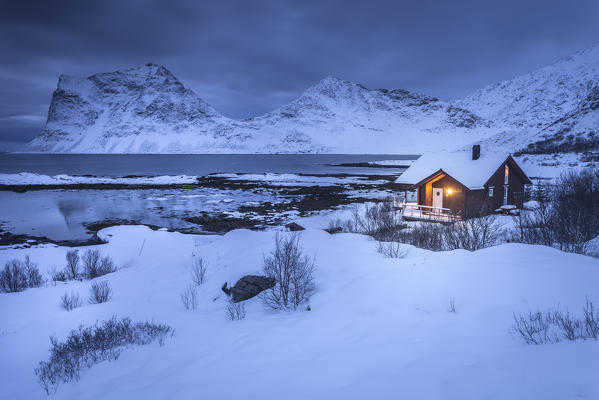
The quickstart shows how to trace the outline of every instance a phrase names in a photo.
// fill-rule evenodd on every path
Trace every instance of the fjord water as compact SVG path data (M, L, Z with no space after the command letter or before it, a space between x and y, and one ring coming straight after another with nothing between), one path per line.
M221 213L233 213L241 206L256 205L266 202L276 203L289 201L290 196L280 197L275 192L266 190L220 189L197 186L189 188L99 190L95 189L61 189L37 190L20 193L0 190L0 230L11 233L47 237L54 240L83 241L92 237L85 225L92 223L131 221L183 231L199 232L202 228L185 220L202 212L217 216ZM184 175L203 176L212 173L225 173L350 174L365 174L398 175L404 169L392 168L340 167L330 164L355 163L383 160L406 160L417 158L409 155L318 155L310 154L288 155L117 155L45 154L2 154L0 158L0 174L27 172L48 175L86 175L119 177L128 176ZM368 196L368 192L359 195Z
M383 160L410 160L418 157L413 155L335 154L12 154L0 154L0 173L11 173L28 172L46 175L89 175L121 177L131 175L151 176L162 175L196 175L201 176L213 173L285 173L330 174L342 173L357 174L387 174L391 172L387 169L369 168L348 168L331 165L345 163L362 163Z

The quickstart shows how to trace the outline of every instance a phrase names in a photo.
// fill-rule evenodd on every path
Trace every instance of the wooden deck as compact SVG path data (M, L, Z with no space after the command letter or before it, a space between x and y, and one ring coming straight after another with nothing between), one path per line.
M437 207L419 205L416 203L410 203L404 202L400 204L402 219L410 221L425 221L445 223L451 223L461 219L461 218L449 209Z

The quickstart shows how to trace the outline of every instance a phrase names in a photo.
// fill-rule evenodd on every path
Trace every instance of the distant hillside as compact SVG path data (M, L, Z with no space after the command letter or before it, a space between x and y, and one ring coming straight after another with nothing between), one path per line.
M595 46L525 75L480 89L457 104L470 110L502 127L503 131L485 141L488 146L504 146L512 150L520 150L525 153L540 154L563 152L587 152L596 156L599 151L599 43Z

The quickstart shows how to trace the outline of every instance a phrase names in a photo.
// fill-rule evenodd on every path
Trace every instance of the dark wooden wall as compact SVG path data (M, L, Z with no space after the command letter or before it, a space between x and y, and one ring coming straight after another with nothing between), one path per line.
M508 199L507 204L515 205L520 208L523 206L523 196L514 193L524 193L526 181L524 176L521 175L520 170L511 159L508 159L507 163L509 167L508 188ZM493 211L503 205L504 191L504 174L505 162L496 171L491 177L485 187L488 196L488 188L493 185L494 189L494 195L487 200L488 207Z

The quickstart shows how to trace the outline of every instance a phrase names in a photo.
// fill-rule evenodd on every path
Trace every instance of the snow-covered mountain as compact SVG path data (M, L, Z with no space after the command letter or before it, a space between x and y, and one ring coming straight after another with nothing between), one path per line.
M599 42L590 48L525 75L480 89L464 99L454 102L458 106L470 109L475 113L503 127L503 131L485 141L491 146L503 146L513 150L523 150L534 153L549 153L575 151L599 151Z
M183 84L166 68L152 64L109 73L97 74L84 79L61 76L50 106L45 130L27 146L29 151L99 153L292 153L305 152L360 153L419 153L427 151L459 149L475 142L512 151L544 152L598 150L599 143L599 44L589 49L523 76L483 88L464 99L447 102L432 97L403 90L369 89L359 84L332 77L326 77L289 104L265 115L240 121L224 117Z
M424 151L434 144L438 149L471 142L477 129L488 130L492 124L469 111L432 97L408 92L404 90L368 89L361 85L329 76L309 89L296 100L266 115L241 121L226 118L218 113L192 91L184 87L171 72L161 66L149 64L144 66L108 73L97 74L84 79L61 76L52 100L45 129L41 135L30 143L29 149L35 151L97 153L137 153L160 152L182 153L205 152L235 153L318 152L362 153L373 152L403 153Z

